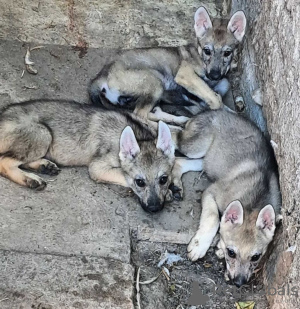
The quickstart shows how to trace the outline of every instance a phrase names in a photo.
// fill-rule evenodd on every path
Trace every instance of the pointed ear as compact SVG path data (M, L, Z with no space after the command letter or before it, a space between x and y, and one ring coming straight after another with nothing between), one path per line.
M258 217L256 223L256 227L265 232L268 237L273 237L275 229L275 212L273 207L271 206L273 205L267 205L259 212Z
M207 11L204 7L200 7L196 12L194 18L195 22L194 26L196 34L197 37L201 38L204 36L208 29L212 28L212 24L211 20Z
M222 226L224 224L228 226L232 226L241 225L243 224L243 207L240 201L236 200L236 201L231 202L227 207L222 217L221 222Z
M170 156L174 156L175 148L172 139L171 133L169 128L164 122L160 121L159 120L158 131L158 137L157 141L156 148L161 150L165 155Z
M246 22L246 17L243 11L237 11L231 18L229 22L227 27L228 31L230 31L239 42L241 42L245 34L246 27L247 21Z
M121 161L123 161L127 159L130 160L134 159L136 155L140 152L140 149L135 137L134 133L131 127L127 126L123 131L121 135L120 142L120 149L119 156Z

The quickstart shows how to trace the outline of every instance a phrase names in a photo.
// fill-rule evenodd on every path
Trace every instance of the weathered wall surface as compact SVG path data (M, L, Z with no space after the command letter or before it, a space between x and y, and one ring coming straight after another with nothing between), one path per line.
M250 20L250 25L243 54L242 76L241 89L246 99L251 101L250 94L256 87L261 87L263 98L263 110L266 117L271 138L276 142L275 152L279 165L280 179L283 201L283 225L274 250L265 268L264 277L266 284L277 288L285 286L285 297L277 294L268 296L272 308L300 308L300 298L295 297L287 294L288 288L296 287L300 297L300 258L299 254L300 242L300 121L300 82L299 78L300 66L300 55L299 51L300 33L299 27L300 13L299 1L287 1L275 0L271 1L247 0L233 0L233 9L244 9ZM292 246L296 246L295 254L285 251Z
M193 36L193 15L197 8L203 3L213 16L227 15L229 0L221 0L217 1L209 0L202 1L192 0L177 0L173 1L165 0L160 1L154 0L76 0L50 0L46 1L36 0L29 1L19 0L12 1L0 0L0 10L1 14L0 25L0 38L5 39L19 40L47 44L70 45L82 47L88 46L93 47L116 48L127 48L162 45L167 46L186 44Z

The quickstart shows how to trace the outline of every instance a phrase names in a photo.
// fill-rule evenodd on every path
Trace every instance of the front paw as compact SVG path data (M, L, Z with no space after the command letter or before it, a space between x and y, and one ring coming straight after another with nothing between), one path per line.
M172 193L173 199L178 201L182 200L182 196L183 192L182 185L181 186L179 185L180 186L173 184L175 183L171 183L169 187L169 189L170 189Z
M217 249L215 252L216 255L218 259L224 259L225 257L223 250L220 248L221 249Z
M172 202L174 199L173 193L171 189L170 190L170 186L166 194L165 198L165 202Z
M162 110L160 107L156 106L156 108L155 106L151 112L152 113L156 116L159 117L161 116Z
M201 237L196 234L192 239L189 244L187 249L188 253L188 257L191 261L195 261L205 256L206 253L208 249L208 247L202 243Z

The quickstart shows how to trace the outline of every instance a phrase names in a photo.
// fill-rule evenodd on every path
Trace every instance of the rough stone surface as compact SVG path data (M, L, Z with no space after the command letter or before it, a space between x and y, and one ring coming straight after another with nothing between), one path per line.
M109 308L118 309L133 309L132 297L133 293L133 278L134 270L132 266L114 260L91 257L70 257L38 254L27 254L15 252L0 251L0 309L27 309L31 308L58 309L78 308L79 309L105 309Z
M124 262L130 262L130 249L129 228L127 218L115 215L116 210L124 201L113 195L113 200L107 195L108 189L104 187L99 187L89 179L85 169L65 169L55 179L47 178L49 182L45 192L34 192L14 184L6 179L0 178L1 201L0 232L0 249L13 250L28 252L45 253L64 255L85 255L115 258Z
M300 56L299 50L300 34L298 24L300 16L299 1L260 1L254 0L248 1L238 0L233 2L233 9L244 9L251 21L244 52L242 88L247 99L254 86L258 86L262 89L263 99L263 109L267 119L268 127L271 138L276 143L275 152L279 166L280 180L283 202L283 225L278 234L273 251L265 268L265 283L276 288L283 286L287 289L287 285L294 287L299 291L300 273L300 261L299 257L300 237L299 231L300 203L299 195L300 189L300 128L299 121L300 115L299 94L300 86L299 82ZM286 296L272 295L268 297L272 308L298 308L300 304L299 297L288 296L286 291ZM285 251L292 246L296 246L295 253Z
M87 1L81 0L56 0L44 1L36 0L28 2L21 0L12 1L0 0L0 10L1 14L0 25L0 38L35 42L46 44L71 45L81 47L96 47L129 48L160 45L174 45L185 44L193 38L193 14L201 4L205 5L212 15L227 15L230 1L226 0L217 1L207 0L200 3L196 0L172 1L165 0L161 1L153 0L123 0L101 1L91 0Z

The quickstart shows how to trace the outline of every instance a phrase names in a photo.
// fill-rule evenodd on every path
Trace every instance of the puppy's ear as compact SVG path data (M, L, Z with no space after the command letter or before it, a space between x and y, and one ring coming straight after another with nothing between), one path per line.
M202 38L206 33L208 29L212 28L212 24L211 20L207 11L204 7L200 7L196 12L194 18L195 22L194 26L196 34L197 37Z
M236 200L236 201L231 202L227 207L224 213L223 214L221 221L221 225L223 226L232 227L243 224L243 207L240 201Z
M133 160L140 151L140 148L137 142L133 131L131 127L127 126L123 131L121 135L120 142L120 149L119 156L121 161L128 160Z
M256 227L265 233L265 234L268 238L272 238L274 234L275 230L275 212L273 207L269 204L262 209L261 210L258 215L258 217L256 223Z
M175 148L172 139L171 133L169 128L168 125L161 121L159 121L158 130L158 136L157 141L156 148L161 150L165 155L170 157L174 157Z
M243 11L237 11L231 18L228 24L227 28L229 32L231 32L238 41L241 42L245 34L247 21L246 22L246 17Z

